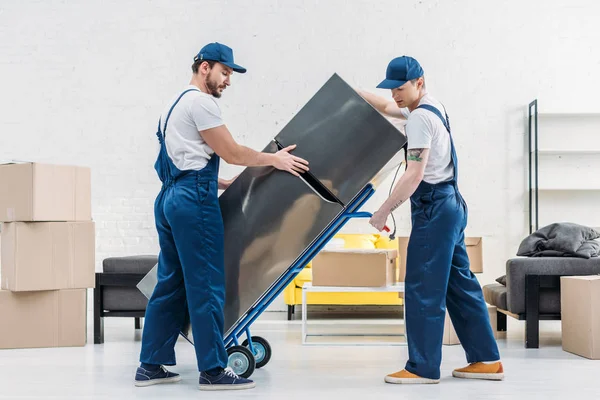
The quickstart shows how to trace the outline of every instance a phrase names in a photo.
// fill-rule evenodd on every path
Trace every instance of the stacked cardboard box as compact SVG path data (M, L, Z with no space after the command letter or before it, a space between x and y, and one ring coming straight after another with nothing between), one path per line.
M94 288L95 258L95 225L91 217L91 172L89 168L33 163L14 163L0 165L0 215L1 229L0 252L1 258L0 289L0 348L25 348L82 346L86 344L86 319L87 303L86 288Z

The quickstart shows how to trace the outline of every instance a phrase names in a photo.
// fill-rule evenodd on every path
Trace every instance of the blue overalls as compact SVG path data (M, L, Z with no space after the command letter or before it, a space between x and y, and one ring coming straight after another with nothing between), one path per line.
M442 342L446 307L458 337L465 351L468 363L500 360L498 348L490 325L489 316L480 285L471 270L464 242L464 232L467 222L467 205L458 189L457 178L457 157L451 134L448 117L444 118L438 109L429 105L418 106L435 113L442 121L450 137L452 162L454 169L453 180L431 185L423 180L411 198L411 211L412 229L408 245L405 284L406 329L409 355L406 370L424 378L439 379L442 350Z
M186 308L188 308L199 372L226 367L228 358L223 341L223 310L225 297L224 246L224 229L218 197L218 181L219 159L215 152L205 167L198 171L181 171L174 165L167 152L165 141L169 117L182 96L195 89L188 89L182 93L170 109L162 133L160 120L157 133L160 144L160 151L154 166L163 185L155 201L155 220L159 238L160 250L158 261L158 281L146 309L140 361L147 364L176 365L174 346L186 320Z

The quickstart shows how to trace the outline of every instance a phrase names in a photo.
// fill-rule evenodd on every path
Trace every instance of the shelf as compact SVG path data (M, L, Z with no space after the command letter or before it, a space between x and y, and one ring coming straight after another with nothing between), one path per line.
M600 118L600 112L538 112L538 118L541 117L575 117L596 118Z
M575 222L571 220L562 218L561 219L560 217L550 221L540 221L539 225L540 229L549 225L556 223L570 222L585 226L600 232L600 227L596 226L593 225L595 224L590 224L586 223L583 221L575 221ZM596 239L594 240L599 241L600 239Z
M566 187L538 187L538 191L543 191L547 192L554 191L587 191L591 192L596 191L600 191L600 187L590 187L586 188L578 187L574 187L570 188ZM535 187L533 187L532 190L535 190Z
M538 154L543 155L600 155L600 149L596 150L592 149L591 150L579 149L568 149L563 150L555 149L538 149ZM531 150L532 154L534 154L536 150Z

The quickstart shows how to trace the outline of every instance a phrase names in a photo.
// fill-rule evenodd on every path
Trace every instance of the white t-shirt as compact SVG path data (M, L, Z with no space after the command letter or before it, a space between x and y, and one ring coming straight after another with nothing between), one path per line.
M453 176L454 170L451 158L451 150L450 137L444 125L438 116L429 110L423 109L416 109L412 112L405 108L401 111L407 119L405 126L405 130L408 142L408 149L426 148L430 149L427 163L424 173L424 180L428 183L434 184L450 180ZM427 93L420 101L418 105L427 104L435 107L445 116L444 106Z
M167 152L175 166L181 170L200 170L206 166L214 151L203 139L199 132L208 129L223 125L220 108L216 100L213 96L200 91L197 87L190 85L183 90L196 89L183 95L183 96L174 108L168 122L165 141ZM171 107L184 90L174 96L166 106L161 116L161 128L164 134L166 118Z

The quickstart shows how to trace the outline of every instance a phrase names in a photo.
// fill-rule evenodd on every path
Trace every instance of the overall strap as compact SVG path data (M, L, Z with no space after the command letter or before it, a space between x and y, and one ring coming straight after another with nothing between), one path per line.
M194 91L199 91L197 92L201 91L197 89L188 89L181 93L181 94L174 103L171 107L167 115L165 123L164 129L162 132L162 136L166 138L166 135L167 125L171 114L174 108L178 103L183 96L184 95L189 92ZM160 132L161 130L161 120L159 119L158 131Z
M419 108L425 109L432 112L438 116L442 122L449 134L450 133L451 135L451 131L447 114L446 113L445 118L440 111L435 107L427 104L423 104L416 107Z
M450 126L449 121L447 114L445 119L442 114L436 107L426 104L422 104L417 107L417 109L422 108L420 109L425 109L437 115L450 135L450 138L452 150L451 149L453 158L455 153L453 141L452 139ZM407 169L408 163L408 159L407 155L408 151L408 143L405 149L405 164ZM455 166L454 165L456 171L456 164Z
M440 110L435 107L427 104L423 104L416 107L419 108L425 109L437 115L442 122L447 131L449 135L451 148L451 160L453 164L454 173L453 176L455 186L457 185L458 171L458 162L455 148L454 143L452 137L450 125L448 116L444 111L445 117L442 114Z

